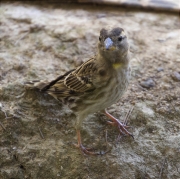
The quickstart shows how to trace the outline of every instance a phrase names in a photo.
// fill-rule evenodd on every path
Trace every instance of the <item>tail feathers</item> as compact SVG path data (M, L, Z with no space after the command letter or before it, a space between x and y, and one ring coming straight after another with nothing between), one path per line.
M49 84L49 82L37 80L33 80L35 81L29 81L24 83L25 87L29 88L33 88L41 90L40 91Z

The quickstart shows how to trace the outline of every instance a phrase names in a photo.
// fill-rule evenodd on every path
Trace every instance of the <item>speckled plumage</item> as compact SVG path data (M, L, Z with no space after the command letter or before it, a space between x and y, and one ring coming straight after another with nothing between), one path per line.
M102 110L117 102L126 90L129 82L130 72L129 59L130 61L129 52L129 46L126 34L122 28L117 27L113 28L112 27L108 28L103 28L100 32L97 55L81 65L76 69L72 70L52 81L48 83L34 83L33 85L41 91L49 94L66 104L74 111L77 117L76 128L79 133L78 140L78 146L84 151L82 152L88 153L86 149L82 146L80 136L80 130L82 122L89 114ZM130 134L124 128L124 126L121 126L122 131L124 129L126 134Z

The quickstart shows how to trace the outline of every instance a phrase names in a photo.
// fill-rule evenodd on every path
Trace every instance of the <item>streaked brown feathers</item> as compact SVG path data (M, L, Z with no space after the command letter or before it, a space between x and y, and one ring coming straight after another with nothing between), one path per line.
M79 131L81 127L82 122L85 117L90 114L104 109L117 102L126 90L129 83L130 72L129 59L130 61L129 50L129 45L127 37L123 29L118 27L113 28L109 28L103 29L100 32L97 55L82 64L82 65L75 69L70 71L50 82L34 82L25 83L29 86L37 88L42 92L45 92L51 95L58 100L62 101L63 103L68 105L69 108L73 110L77 117L76 126L77 131L78 135L78 147L80 147L83 152L88 152L81 143L80 133ZM130 135L127 131L122 124L115 120L121 132L124 131ZM106 112L107 116L109 114Z

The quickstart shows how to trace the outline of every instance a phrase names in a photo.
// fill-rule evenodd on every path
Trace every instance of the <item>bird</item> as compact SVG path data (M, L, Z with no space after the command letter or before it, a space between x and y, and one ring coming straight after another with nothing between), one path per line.
M131 73L130 60L129 44L127 35L124 29L120 27L116 26L109 26L101 29L100 32L99 39L97 38L98 43L96 55L88 60L78 67L67 72L63 75L59 76L53 80L48 82L36 81L31 81L26 83L26 85L35 88L37 88L40 92L47 93L68 106L72 110L76 116L75 128L77 133L77 142L76 146L85 154L90 154L95 155L100 153L93 152L88 148L87 148L82 144L81 133L81 129L83 120L89 115L99 111L103 111L104 113L111 121L110 123L118 127L120 134L123 134L134 137L127 129L128 126L120 121L109 113L108 114L107 108L118 101L126 91L128 87L129 82Z

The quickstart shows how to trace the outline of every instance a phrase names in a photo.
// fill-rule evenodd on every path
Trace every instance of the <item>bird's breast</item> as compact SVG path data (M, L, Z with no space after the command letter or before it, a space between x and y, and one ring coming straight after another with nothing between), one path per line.
M107 81L106 85L102 85L104 86L98 88L90 94L86 94L88 95L84 97L83 104L82 103L81 108L85 111L83 112L87 111L87 113L93 113L104 109L110 106L115 103L119 100L126 90L128 86L129 82L129 78L130 74L128 69L121 69L123 70L118 70L116 73L112 74L111 78ZM84 107L84 106L86 106L85 110Z

